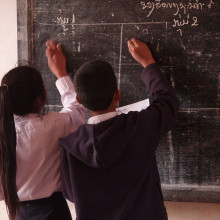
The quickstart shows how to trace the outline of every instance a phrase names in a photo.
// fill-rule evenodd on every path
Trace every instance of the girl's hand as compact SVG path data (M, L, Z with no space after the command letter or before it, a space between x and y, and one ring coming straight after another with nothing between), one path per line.
M47 48L46 51L46 55L48 59L48 65L50 69L54 74L57 78L59 78L68 75L66 69L66 59L62 51L62 49L61 44L55 44L57 43L53 40L48 40L46 43Z

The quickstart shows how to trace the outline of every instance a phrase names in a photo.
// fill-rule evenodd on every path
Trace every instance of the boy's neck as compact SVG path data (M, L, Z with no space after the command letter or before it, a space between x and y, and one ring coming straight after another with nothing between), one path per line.
M105 114L116 111L116 108L109 108L109 109L97 111L93 111L89 110L92 117L95 116Z

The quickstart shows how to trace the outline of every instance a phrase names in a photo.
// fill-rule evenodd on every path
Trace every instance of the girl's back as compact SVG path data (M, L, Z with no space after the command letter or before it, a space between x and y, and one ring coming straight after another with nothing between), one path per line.
M33 68L27 66L17 67L8 72L3 78L0 88L0 170L1 176L0 199L4 199L9 212L10 218L19 220L28 219L53 219L53 220L62 218L67 219L71 219L67 205L61 193L60 172L60 147L58 141L59 138L64 137L78 128L85 120L85 113L84 109L76 100L76 95L73 84L66 72L66 61L61 50L61 46L50 40L47 44L47 49L48 63L51 70L57 77L56 85L61 95L61 99L63 106L62 112L51 112L44 115L39 115L46 101L46 91L44 87L42 78L39 72Z

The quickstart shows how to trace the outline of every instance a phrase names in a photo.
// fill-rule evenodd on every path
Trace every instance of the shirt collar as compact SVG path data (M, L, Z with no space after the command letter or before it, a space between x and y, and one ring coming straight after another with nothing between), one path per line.
M14 114L14 118L15 122L19 122L31 119L31 118L35 118L40 116L39 115L38 113L29 113L31 114L27 114L23 116L15 115Z
M110 112L108 113L95 116L92 117L88 119L88 124L96 124L101 122L104 121L108 120L118 115L118 112L114 111L115 112Z

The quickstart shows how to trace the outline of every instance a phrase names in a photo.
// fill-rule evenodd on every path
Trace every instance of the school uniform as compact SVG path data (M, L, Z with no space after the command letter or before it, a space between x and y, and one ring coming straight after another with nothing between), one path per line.
M38 220L45 219L50 220L67 219L71 219L70 213L66 202L61 193L60 166L60 147L58 139L66 136L77 129L81 124L85 122L85 109L76 100L76 95L73 84L69 76L60 77L56 82L56 86L60 93L63 106L62 110L59 112L51 112L42 116L38 114L30 114L23 116L15 116L15 123L17 138L16 154L17 168L16 180L20 205L20 214L16 219L23 220ZM3 200L3 192L0 190L0 199ZM65 218L60 218L62 216Z
M87 124L83 125L76 131L64 138L60 139L60 144L62 145L61 160L61 173L63 193L66 198L75 203L77 220L167 220L167 214L164 205L156 159L155 151L160 140L173 126L176 119L179 105L173 89L161 72L157 64L151 64L142 71L141 77L147 88L152 98L152 103L147 109L140 112L131 112L119 115L115 112L108 113L90 118Z

